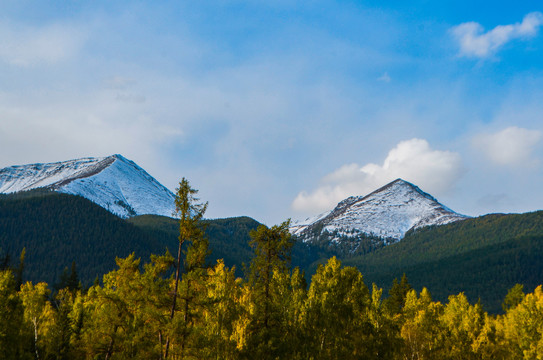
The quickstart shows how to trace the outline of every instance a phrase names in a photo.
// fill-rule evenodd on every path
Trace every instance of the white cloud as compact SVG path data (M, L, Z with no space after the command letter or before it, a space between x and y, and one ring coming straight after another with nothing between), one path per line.
M445 192L451 188L463 173L462 161L459 154L448 151L433 150L425 139L414 139L400 142L396 147L389 151L388 155L382 165L372 163L362 166L355 164L346 164L323 178L321 186L312 193L300 192L292 204L292 208L297 211L307 213L315 213L330 209L340 201L350 196L366 194L389 182L399 178L409 181L419 186L424 190L436 195Z
M483 134L476 136L473 140L473 145L480 150L494 163L499 165L516 166L524 166L533 164L537 161L532 158L532 153L535 147L540 141L542 137L542 132L535 130L530 130L513 126L496 133L488 134Z
M17 66L29 66L44 63L55 63L70 58L77 52L83 41L84 37L82 32L72 26L61 24L54 24L41 27L33 27L18 25L0 21L0 37L2 40L0 43L0 61Z
M459 44L461 56L484 58L491 55L499 50L505 44L515 39L523 39L533 37L537 34L540 26L543 25L543 14L539 12L533 12L526 15L521 23L505 25L500 25L491 30L484 32L484 28L478 22L471 22L463 23L452 28L452 33Z

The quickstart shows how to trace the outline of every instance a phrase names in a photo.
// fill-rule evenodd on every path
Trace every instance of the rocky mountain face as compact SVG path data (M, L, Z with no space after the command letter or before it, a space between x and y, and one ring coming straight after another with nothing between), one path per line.
M307 242L327 242L339 244L349 241L351 250L356 250L360 238L370 239L373 244L380 243L386 245L401 240L409 230L431 225L441 225L469 218L455 212L440 203L433 197L412 184L400 178L365 196L353 196L342 201L333 209L316 217L293 223L290 229L292 234Z
M116 154L111 156L99 158L85 158L53 163L44 163L13 166L0 169L0 193L10 193L40 188L45 188L64 193L82 196L105 208L111 212L123 218L145 214L152 214L170 216L174 214L175 207L174 203L175 195L169 190L136 164L120 155Z

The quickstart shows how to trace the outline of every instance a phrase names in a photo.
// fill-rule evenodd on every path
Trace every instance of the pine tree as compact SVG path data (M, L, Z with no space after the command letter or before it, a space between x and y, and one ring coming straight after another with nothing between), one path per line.
M367 311L366 315L373 329L373 339L369 351L374 359L393 359L395 354L400 350L403 340L399 337L399 333L397 319L390 315L384 308L382 297L383 290L377 287L375 283L372 284L371 299L371 303Z
M78 274L75 261L72 261L70 275L68 279L67 287L70 292L74 293L82 289L82 287Z
M20 289L23 283L23 276L25 264L26 248L23 247L19 259L19 264L16 270L15 271L15 275L16 289Z
M23 326L23 305L15 289L15 281L11 270L2 270L0 273L0 353L3 359L10 360L21 359L21 349L23 340L21 335Z
M408 281L405 273L404 273L399 284L397 278L393 279L393 284L389 292L389 297L384 301L384 305L387 310L392 314L399 314L402 310L405 304L406 298L408 293L412 288Z
M59 282L55 286L56 290L67 289L73 294L78 291L82 290L82 286L80 282L75 261L72 261L71 267L70 271L66 266L60 276Z
M250 299L249 327L246 352L252 357L271 358L281 357L281 353L285 350L282 346L281 341L284 329L281 311L278 307L280 303L279 294L276 288L280 285L280 279L288 275L289 271L291 251L294 241L289 232L289 220L270 228L262 225L250 233L252 239L250 245L254 251L254 256L250 264L248 284Z
M519 304L521 303L525 296L524 292L523 291L523 285L521 284L516 284L514 287L509 290L506 296L502 305L502 308L504 312L506 312L510 309L515 307Z
M204 236L204 232L201 226L201 221L207 208L207 203L198 203L199 198L195 197L199 190L192 189L187 179L183 178L179 184L175 198L176 211L179 218L179 236L178 253L176 261L176 270L173 288L172 303L170 314L170 319L179 339L178 350L182 357L187 345L187 338L191 333L194 322L195 313L194 308L200 301L196 298L202 293L203 281L206 272L205 265L206 258L209 253L208 248L208 241ZM189 243L185 252L184 271L182 282L180 287L182 249L185 242ZM167 336L164 354L164 359L167 359L172 341L171 336ZM182 319L175 319L178 297L181 301Z
M54 322L51 327L47 341L47 348L46 359L67 360L75 357L72 346L72 336L76 335L82 326L82 316L72 320L74 313L74 304L77 298L81 296L80 292L72 292L66 288L61 290L56 294L54 303L56 308L54 314Z

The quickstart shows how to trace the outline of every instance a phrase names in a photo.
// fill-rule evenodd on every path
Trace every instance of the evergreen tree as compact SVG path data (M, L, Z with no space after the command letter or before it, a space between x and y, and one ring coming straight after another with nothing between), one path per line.
M281 356L285 350L281 341L285 326L281 312L278 287L280 283L279 279L285 279L289 272L291 250L294 243L289 231L289 220L269 228L263 225L250 233L252 239L249 245L253 248L254 256L250 264L247 290L249 294L249 322L247 332L247 348L243 350L247 356L274 359Z
M79 280L79 276L77 271L76 262L72 261L71 267L70 271L66 266L60 276L59 282L55 286L56 290L67 289L72 293L82 290L82 285Z
M504 312L506 312L510 309L515 307L519 304L521 303L525 296L523 289L524 288L522 284L517 284L509 290L506 296L502 305L502 308Z
M74 318L74 306L77 297L81 297L81 293L72 293L69 289L65 288L60 290L55 297L56 310L54 313L54 320L49 333L46 359L64 360L68 360L76 357L72 345L72 337L77 336L83 326L82 321L82 316Z
M404 273L399 284L397 278L393 279L393 284L389 292L389 297L384 301L384 305L387 310L392 314L399 314L402 310L405 305L406 298L408 293L412 288L408 281L405 273Z
M197 308L205 302L199 298L205 291L205 277L206 273L205 264L206 258L209 253L208 248L208 241L201 226L201 221L207 208L207 203L198 203L199 199L195 196L199 191L192 188L187 179L183 178L179 184L175 198L176 211L179 218L179 236L178 253L176 261L176 269L173 287L172 304L170 314L173 332L167 337L165 347L164 356L165 360L169 353L173 334L178 339L176 352L182 357L187 346L187 338L191 335L197 315ZM189 243L185 252L184 271L183 278L180 287L182 249L185 242ZM175 318L175 314L178 309L178 297L182 302L181 306L182 316L179 320Z
M399 335L399 329L398 319L392 316L385 310L381 299L383 290L377 287L375 283L372 284L371 299L371 303L367 311L366 316L368 320L373 328L373 340L370 341L371 345L368 351L374 359L393 359L394 357L401 347L402 340Z
M23 247L19 259L19 264L17 268L15 270L15 277L16 289L20 289L23 283L23 277L25 262L26 250L27 249Z
M4 252L0 247L0 254L2 254L2 256L0 258L0 271L5 271L10 269L10 261L11 261L9 252Z
M0 353L2 358L8 360L16 360L22 358L22 349L23 339L22 335L23 321L23 305L15 289L15 281L12 272L8 270L4 270L0 272Z

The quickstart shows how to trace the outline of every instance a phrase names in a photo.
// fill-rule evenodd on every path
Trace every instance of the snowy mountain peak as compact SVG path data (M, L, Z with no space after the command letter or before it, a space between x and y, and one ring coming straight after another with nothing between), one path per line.
M352 196L338 203L335 208L312 219L294 223L290 231L305 241L322 241L323 236L334 242L340 242L345 239L351 239L363 236L382 238L386 244L402 239L407 231L430 225L440 225L468 218L459 214L442 205L432 196L413 184L402 179L397 179L365 196Z
M83 196L121 217L127 217L144 214L154 214L168 216L172 216L175 209L174 201L175 195L135 163L118 154L105 157L91 158L91 157L52 163L42 163L12 166L0 170L0 193L10 193L38 188L48 188L59 192Z
M372 197L380 196L378 195L383 193L383 195L392 193L409 197L410 196L416 197L421 196L429 200L429 201L438 203L438 200L431 195L423 191L417 186L411 183L400 178L399 178L363 197L362 200ZM357 202L361 197L350 197L355 198Z

